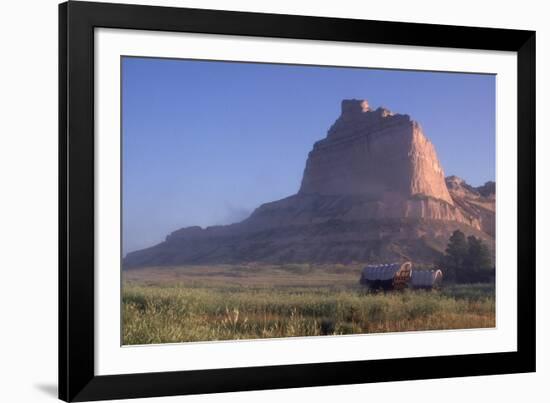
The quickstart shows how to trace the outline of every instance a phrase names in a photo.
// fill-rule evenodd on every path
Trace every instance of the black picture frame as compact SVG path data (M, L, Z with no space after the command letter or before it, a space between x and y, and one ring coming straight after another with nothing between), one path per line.
M452 26L284 15L70 1L59 5L59 398L67 402L299 387L527 372L535 372L535 31ZM419 46L509 51L517 52L518 172L517 352L324 363L96 376L94 372L94 29L99 27L126 29L200 33Z

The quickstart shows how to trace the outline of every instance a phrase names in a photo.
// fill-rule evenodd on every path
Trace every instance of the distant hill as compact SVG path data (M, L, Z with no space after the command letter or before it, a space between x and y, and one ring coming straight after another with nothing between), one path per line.
M316 142L308 156L299 192L286 198L261 205L246 219L238 223L222 226L183 228L168 235L165 241L155 246L128 254L123 261L124 267L253 262L280 263L322 263L383 262L405 259L428 263L435 261L444 250L450 235L456 229L481 238L494 250L495 218L495 182L489 182L476 189L455 176L445 177L434 146L424 134L420 125L407 115L394 113L384 108L371 109L366 100L343 100L341 114L329 130L326 138Z

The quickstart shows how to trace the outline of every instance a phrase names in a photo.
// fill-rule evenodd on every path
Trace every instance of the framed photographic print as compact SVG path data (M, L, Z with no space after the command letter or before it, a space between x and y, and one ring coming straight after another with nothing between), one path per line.
M82 2L59 5L60 242L59 247L59 397L66 402L526 372L535 371L535 32L528 31Z

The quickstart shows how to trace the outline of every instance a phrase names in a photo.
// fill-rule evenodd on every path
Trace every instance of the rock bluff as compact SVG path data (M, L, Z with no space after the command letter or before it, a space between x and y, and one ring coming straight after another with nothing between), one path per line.
M314 263L383 262L403 258L420 262L434 262L445 249L450 234L456 229L481 238L494 248L495 183L490 181L480 188L473 188L457 177L445 177L433 145L424 134L420 125L407 115L395 113L383 108L372 109L367 100L342 100L341 113L324 138L316 142L308 155L298 193L283 199L261 205L246 219L238 223L222 226L182 228L168 235L165 241L155 246L128 254L123 262L125 268L140 266L261 262L272 263Z
M352 194L361 194L380 200L401 198L406 199L416 196L424 196L442 200L452 205L452 200L445 184L445 176L432 143L425 137L419 124L411 119L408 115L396 114L382 107L372 110L366 100L343 100L341 115L331 127L326 138L316 142L308 156L299 194L343 195Z

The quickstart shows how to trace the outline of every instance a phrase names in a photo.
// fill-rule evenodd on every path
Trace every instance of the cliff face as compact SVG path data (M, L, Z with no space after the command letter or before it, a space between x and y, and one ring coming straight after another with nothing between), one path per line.
M495 182L487 182L483 185L479 187L473 187L469 185L462 179L456 176L451 176L446 179L446 183L455 204L465 214L475 218L479 223L479 229L493 237L495 236L496 191L496 186Z
M300 190L298 195L343 196L358 195L361 202L356 205L352 214L353 219L420 218L458 221L480 229L481 225L474 216L465 215L461 209L457 208L446 186L444 172L440 164L434 147L424 134L419 124L411 119L408 115L396 114L384 108L371 109L366 100L343 100L341 115L329 130L326 138L316 142L308 156Z
M483 239L494 247L494 183L473 189L458 177L445 178L434 147L423 133L421 127L407 115L395 114L384 108L371 109L366 100L343 100L341 114L329 130L326 138L316 142L308 156L299 193L292 196L260 206L243 222L225 226L183 228L169 235L164 242L151 248L131 253L124 260L124 267L160 265L215 263L237 263L260 261L273 263L314 262L384 261L403 257L419 261L431 262L444 250L450 234L456 229Z
M419 124L411 120L408 115L395 114L384 108L372 110L366 101L354 100L343 100L341 115L330 129L326 138L316 143L308 156L299 194L343 195L352 194L363 194L379 200L400 198L405 199L418 195L440 199L452 205L452 200L445 185L444 174L432 143L425 137Z

